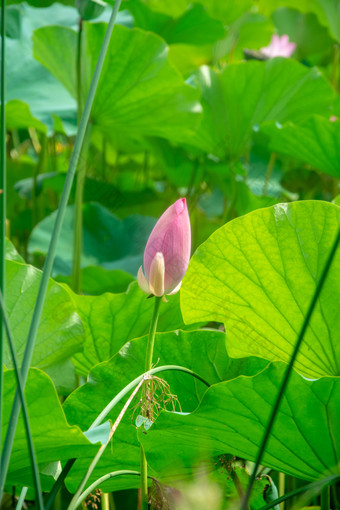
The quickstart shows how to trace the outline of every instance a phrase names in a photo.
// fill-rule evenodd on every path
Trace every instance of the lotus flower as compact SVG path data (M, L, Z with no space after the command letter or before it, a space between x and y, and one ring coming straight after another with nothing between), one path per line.
M277 57L286 57L286 58L290 57L295 50L296 46L295 42L290 42L287 34L283 35L280 37L276 34L274 34L269 45L269 46L261 48L261 53L266 56L270 58Z
M143 265L145 274L143 272L142 265L139 269L137 278L140 288L145 292L160 297L166 294L174 294L179 290L182 280L186 272L189 263L191 246L191 236L190 223L187 206L185 197L178 200L166 210L157 222L149 237L145 248Z

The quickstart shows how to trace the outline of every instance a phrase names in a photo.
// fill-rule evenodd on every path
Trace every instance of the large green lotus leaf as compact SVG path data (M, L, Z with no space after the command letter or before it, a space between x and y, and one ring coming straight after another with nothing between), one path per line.
M266 146L269 146L272 151L290 156L306 163L334 177L340 177L339 156L340 132L340 122L332 122L327 118L318 116L314 116L300 124L296 124L290 123L283 125L272 122L264 124L259 132L267 137L262 140Z
M266 362L255 358L248 358L244 360L232 360L227 356L223 331L203 331L158 333L155 340L154 361L161 365L172 364L185 366L195 371L212 384L238 376L240 373L250 375L257 373L265 366ZM113 359L93 367L86 384L75 391L65 402L64 409L70 423L79 425L85 431L101 411L120 390L144 371L147 336L128 342ZM132 419L132 407L138 402L137 398L118 428L113 443L113 450L107 453L94 473L94 479L108 471L125 468L138 470L140 451L133 424L138 414L137 408ZM177 395L183 411L191 411L196 408L207 387L187 374L171 371L158 374L170 384L170 392ZM74 490L86 466L85 460L77 463L68 478L68 489ZM127 487L129 483L138 486L138 480L130 479L122 481L116 480L106 486L115 489ZM113 421L120 409L108 415Z
M86 203L83 207L83 247L81 263L82 267L94 265L99 265L107 270L118 269L125 271L135 276L141 263L146 242L156 220L154 218L135 215L121 220L104 207L96 203ZM73 253L74 205L67 207L62 229L57 248L53 274L71 274ZM56 216L56 212L54 212L42 220L33 230L29 239L28 246L29 253L47 253L52 231Z
M98 266L87 266L81 272L81 284L83 293L90 295L100 295L106 292L117 293L125 292L130 284L134 279L132 275L119 270L114 270L108 271ZM66 283L71 287L71 276L59 276L56 281Z
M254 377L241 377L214 385L207 391L199 407L194 413L187 415L168 413L162 413L146 434L139 434L149 465L165 482L171 480L171 476L179 477L186 474L190 468L212 458L222 454L230 454L254 461L256 457L273 404L279 391L286 367L284 363L274 363ZM318 479L327 473L339 473L340 436L339 432L340 378L324 378L314 381L307 380L295 372L293 372L274 425L263 459L262 464L271 468L299 478L310 480Z
M152 11L142 0L130 0L125 4L134 17L136 26L144 30L148 30L158 34L166 40L168 44L185 43L193 45L201 45L214 43L225 36L225 30L221 21L211 18L202 5L194 4L189 7L180 17L176 19L161 13Z
M256 211L234 220L217 230L196 252L192 258L181 289L181 307L185 322L210 321L224 321L227 333L227 348L231 357L254 355L268 359L288 362L316 287L339 228L340 208L333 204L315 201L305 201L288 204L279 204L269 208ZM338 276L340 269L340 250L336 255L304 337L295 365L297 370L308 377L318 377L328 375L340 375L340 318L337 305L340 298L340 284Z
M85 455L94 456L99 447L90 443L77 426L70 426L67 422L56 391L50 378L43 372L37 369L30 369L25 393L35 451L40 470L44 472L44 468L49 462L65 461L71 458L78 458ZM8 475L7 484L28 486L32 488L33 484L30 463L30 458L28 454L26 434L23 420L20 416L15 437ZM3 425L1 437L3 442L9 422L10 414L16 386L14 370L7 370L4 375L4 388ZM43 490L50 490L55 479L46 475L41 478Z
M204 6L211 17L221 20L225 25L229 25L238 18L245 12L252 7L252 0L238 0L238 2L222 2L219 0L198 0L196 3L202 4ZM183 15L187 10L191 3L191 0L176 0L176 2L170 2L166 0L143 0L148 6L153 11L164 14L174 18L177 18Z
M310 69L291 59L277 58L263 62L251 61L229 65L220 73L215 72L206 67L201 68L195 75L198 86L202 90L203 119L194 136L186 142L221 157L237 158L250 148L253 129L258 127L263 121L274 120L280 122L301 121L313 114L327 114L333 97L333 91L329 84L316 68Z
M32 365L44 369L64 361L81 349L84 338L84 329L73 301L64 288L59 284L50 279L45 303L39 327L32 361ZM6 265L6 308L18 358L21 361L25 348L30 324L41 278L41 271L29 265L7 260ZM7 367L12 367L12 361L7 343L5 341L5 353L4 362Z
M126 293L116 294L106 293L100 296L79 296L72 293L72 297L76 301L78 310L85 328L85 341L83 351L77 354L74 358L77 370L81 374L86 375L95 364L107 360L117 353L125 343L135 338L145 335L149 329L153 306L153 300L148 298L139 288L137 282L131 284ZM161 306L160 315L158 325L158 331L168 331L180 328L184 326L179 304L179 294L169 296L169 304Z
M91 115L92 122L110 137L111 132L119 130L127 134L133 130L134 135L154 135L174 138L180 140L182 134L190 134L195 127L199 117L200 107L197 90L186 84L181 76L168 60L166 44L159 36L139 29L131 30L117 24L113 32L101 75ZM63 84L72 95L76 97L75 61L76 57L77 33L70 28L57 26L42 27L35 31L33 37L35 57ZM93 73L107 26L103 23L84 23L83 42L83 67L82 80L84 101L88 92Z
M32 31L39 27L50 24L52 19L55 24L70 26L77 26L78 17L77 10L61 4L43 0L34 2L44 8L39 9L23 3L19 6L21 14L21 37L17 39L6 39L6 100L20 100L27 103L34 118L38 119L48 126L52 131L53 127L53 114L57 114L63 121L65 128L75 131L76 123L76 102L59 82L39 63L32 56ZM26 112L21 110L20 115Z

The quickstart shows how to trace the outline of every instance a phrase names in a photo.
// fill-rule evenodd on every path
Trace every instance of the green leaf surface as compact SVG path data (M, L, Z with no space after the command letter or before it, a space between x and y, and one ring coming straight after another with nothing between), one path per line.
M104 207L97 203L86 203L83 207L83 248L81 262L82 267L98 265L107 270L119 269L135 276L142 261L145 246L149 235L156 221L154 218L138 215L134 215L121 220ZM53 274L59 274L70 275L72 267L73 249L74 205L67 207L62 229L57 248ZM33 230L29 239L28 246L29 253L40 253L46 255L48 248L57 212L53 213L42 220Z
M232 360L228 357L225 347L225 336L221 331L205 331L157 333L153 359L161 365L172 364L183 365L198 373L212 384L222 380L235 377L241 373L249 375L255 374L265 366L266 362L258 359ZM110 400L134 378L143 373L144 369L147 338L143 336L126 344L117 355L110 360L93 368L86 384L74 392L65 402L64 409L70 423L77 424L85 431ZM107 451L96 468L92 481L106 472L118 469L138 469L140 457L139 444L136 437L134 422L139 413L138 409L132 410L140 397L137 397L118 428L113 440L114 447L111 452ZM170 384L171 393L177 395L183 411L189 411L195 409L207 387L187 374L171 371L158 374ZM74 490L85 468L85 462L81 461L76 463L67 480L67 485L70 490ZM106 488L138 487L139 482L133 479L123 481L117 480L108 482ZM107 416L112 419L120 412L116 409Z
M121 293L126 291L129 285L134 279L132 275L119 270L113 270L109 271L97 266L87 266L81 272L81 286L84 294L93 295L100 295L107 292L114 293ZM71 277L63 276L59 276L56 281L67 283L70 287L71 283Z
M8 260L16 261L17 262L24 263L24 260L19 254L10 240L6 238L5 241L5 258Z
M38 119L53 130L53 114L57 114L64 122L65 128L75 131L76 121L76 103L70 95L44 67L33 58L31 37L34 29L50 24L52 19L54 23L69 26L76 26L78 18L76 9L57 3L53 3L49 0L31 0L31 3L44 8L36 8L24 3L20 3L21 21L21 37L17 39L7 39L6 44L6 94L7 100L19 100L28 104L33 117Z
M40 470L44 472L47 463L66 460L90 455L94 456L99 447L90 443L77 426L70 426L67 422L52 381L45 373L37 369L30 369L25 391L31 429L35 451ZM33 482L30 465L30 460L27 450L26 434L23 420L20 418L18 424L8 473L7 484L28 486L33 487ZM4 412L1 438L4 440L16 387L16 378L13 370L7 370L4 375ZM50 490L54 481L52 476L41 476L43 490Z
M229 65L221 73L217 73L206 67L201 68L195 75L197 84L202 93L203 117L202 121L194 136L187 143L222 158L226 156L231 159L239 157L249 149L253 131L262 123L269 120L274 120L282 123L289 121L302 121L314 113L327 114L333 97L333 93L331 87L316 68L310 69L290 59L277 58L262 62L251 61Z
M153 306L153 299L148 299L135 282L131 284L126 293L118 294L111 294L107 293L100 296L79 296L72 293L73 298L77 304L77 308L85 328L85 341L83 351L77 354L74 359L77 370L80 374L86 375L93 366L100 362L107 360L117 353L125 343L135 338L145 335L149 329ZM179 305L179 294L169 296L169 303L161 307L158 325L158 331L167 331L184 327Z
M196 45L201 45L213 43L225 36L225 30L221 22L210 17L202 5L196 4L191 5L179 18L173 18L164 14L152 11L145 3L140 0L131 0L127 3L127 7L132 14L134 18L136 25L144 30L148 30L158 34L166 40L168 44L174 44L178 43Z
M272 122L264 124L260 129L260 133L263 137L262 142L274 152L292 157L304 162L319 170L324 172L331 176L340 178L339 157L340 131L340 121L331 122L328 118L318 116L314 116L300 124L296 124L290 123L283 125Z
M322 11L323 16L325 17L329 26L331 32L338 42L340 42L340 3L336 0L315 0L315 3Z
M42 368L46 368L64 361L81 349L84 338L84 330L75 306L72 300L64 288L50 279L43 313L39 328L31 365ZM20 362L25 349L30 323L41 278L41 271L29 265L7 260L6 265L6 308L18 358ZM7 342L5 342L5 351L4 362L7 367L12 368L12 362Z
M231 357L259 356L269 360L279 360L288 362L308 308L339 228L340 210L336 205L319 201L306 201L289 204L281 204L254 212L234 220L216 231L194 254L183 282L181 293L181 308L185 322L212 321L224 322L227 333L227 348ZM302 343L295 365L296 370L308 377L318 377L328 375L340 375L340 318L336 304L340 298L340 284L337 276L340 270L340 251L335 257Z
M163 413L146 434L139 434L149 464L156 473L161 475L163 481L170 481L172 477L184 476L194 466L219 455L227 453L251 460L255 460L268 418L281 384L286 365L281 363L274 363L261 373L252 377L241 377L217 384L208 389L201 404L194 413L187 415ZM329 473L339 473L338 463L340 444L338 412L340 391L340 378L324 378L314 381L307 380L298 374L293 372L261 464L281 472L307 480L315 480Z
M181 135L191 133L197 124L200 110L197 91L185 83L180 75L170 63L167 56L167 46L159 36L137 29L130 30L118 24L114 29L100 79L91 115L92 121L99 129L111 136L112 131L118 131L128 134L132 128L135 135L155 135L180 139ZM68 27L50 26L36 30L33 37L35 58L45 66L67 89L76 98L75 66L77 33ZM83 99L86 98L92 76L106 28L104 23L84 23L83 41L84 65L82 80ZM63 40L63 46L58 43Z
M6 125L8 129L19 129L32 127L36 129L41 132L46 133L46 126L31 114L29 107L26 103L18 100L10 100L6 105Z

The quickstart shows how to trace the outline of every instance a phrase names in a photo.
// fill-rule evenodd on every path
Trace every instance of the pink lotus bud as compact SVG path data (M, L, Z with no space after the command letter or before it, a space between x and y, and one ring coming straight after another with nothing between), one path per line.
M276 34L274 34L268 47L261 47L261 53L266 56L270 58L277 57L286 57L286 58L290 57L296 48L296 44L294 42L290 42L287 34L285 34L280 37Z
M188 266L190 258L191 242L191 234L190 223L187 206L185 198L178 200L165 211L156 224L149 237L144 253L144 268L145 276L141 265L138 272L137 279L140 287L144 292L153 294L160 297L166 294L172 294L178 291Z
M333 115L329 118L330 122L336 122L338 119L338 117Z

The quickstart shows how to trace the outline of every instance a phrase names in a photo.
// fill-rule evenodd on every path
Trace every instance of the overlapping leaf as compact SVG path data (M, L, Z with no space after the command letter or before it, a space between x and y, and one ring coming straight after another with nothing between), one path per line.
M81 349L84 338L84 329L74 304L67 292L62 286L50 279L43 313L39 328L32 362L33 366L45 369L53 365L64 361ZM16 352L19 360L21 360L25 349L30 324L41 278L41 271L31 266L7 259L6 266L6 308L15 345ZM12 361L6 341L4 362L7 367L12 367Z
M339 228L340 210L337 206L326 202L306 201L289 204L279 204L273 207L256 211L232 221L215 232L196 252L191 260L181 291L181 307L185 322L204 321L224 321L227 331L227 347L230 355L239 357L253 355L272 360L289 361L290 357L310 302ZM316 377L340 374L340 318L336 304L340 298L340 285L338 276L340 269L340 252L338 251L311 319L295 365L297 370L308 377Z
M39 369L30 369L25 392L33 440L39 468L43 471L45 466L50 462L63 461L84 456L94 456L98 448L89 441L76 426L70 426L67 422L57 394L50 378ZM23 421L20 417L19 421L10 462L7 483L14 485L33 486L33 482L30 465L30 458L27 451L27 444L26 433ZM4 440L7 427L9 423L10 413L16 387L16 378L13 370L7 370L4 375L4 409L1 438ZM52 477L44 475L42 479L43 490L50 490L54 482Z
M340 171L339 162L340 154L339 150L340 138L340 122L332 122L327 118L315 116L307 120L301 124L295 124L291 123L283 125L272 123L274 122L264 124L259 132L267 137L262 140L272 151L292 157L302 161L334 177L340 177Z
M309 69L295 61L288 59L277 58L262 62L251 61L229 65L220 73L215 72L205 66L195 74L198 86L202 92L203 119L194 136L186 141L204 151L210 152L220 157L236 158L244 154L250 147L253 129L257 127L263 122L273 120L281 122L294 121L302 121L314 113L327 114L333 97L333 93L331 87L316 68Z
M217 331L195 331L190 333L176 332L157 334L153 360L160 365L172 364L185 366L198 373L212 384L225 379L230 379L240 374L254 375L266 365L266 361L253 358L242 360L231 360L226 353L224 333ZM84 431L114 396L134 378L143 373L147 340L144 336L127 343L115 357L94 367L90 374L88 383L77 390L68 398L64 405L65 412L70 423L79 425ZM94 479L106 472L125 468L139 470L139 445L133 423L139 413L138 408L134 410L134 420L132 417L134 405L138 403L140 396L135 399L115 434L113 451L106 452L94 473ZM183 411L191 411L196 407L206 389L205 385L186 374L174 372L161 372L160 376L169 382L171 393L177 395ZM86 461L76 462L68 479L68 488L73 491L86 468ZM107 487L121 488L138 486L139 481L131 478L111 481ZM112 419L119 413L116 409L109 415Z
M198 93L190 86L186 84L167 58L167 46L161 38L151 33L136 29L130 30L117 24L113 32L97 91L92 111L92 121L104 132L110 135L112 131L120 130L127 134L133 129L134 135L155 135L180 139L181 135L191 133L197 123L200 106L198 102ZM77 33L68 27L51 26L38 29L34 34L34 55L67 89L76 98L75 62L77 42ZM82 43L83 53L82 92L85 100L106 28L105 24L100 23L92 24L85 22ZM64 45L58 44L61 39Z
M150 467L166 481L171 481L172 477L184 476L203 461L213 461L218 455L231 454L251 460L255 460L268 418L280 386L285 370L285 364L275 362L261 373L252 377L241 377L214 385L206 393L201 404L194 413L187 415L163 413L145 435L139 433ZM339 473L339 463L340 443L338 409L340 402L340 378L325 378L315 381L307 380L298 374L293 373L274 426L273 431L263 458L263 464L279 471L308 480L315 480L328 473Z

